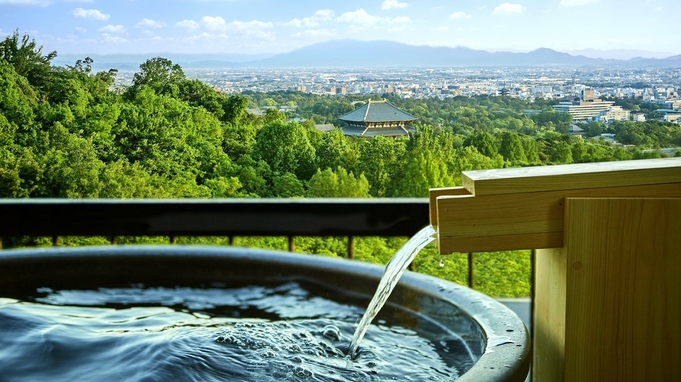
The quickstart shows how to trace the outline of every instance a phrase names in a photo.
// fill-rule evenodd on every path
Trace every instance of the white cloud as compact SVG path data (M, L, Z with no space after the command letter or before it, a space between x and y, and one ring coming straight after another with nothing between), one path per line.
M282 25L288 26L299 27L314 27L319 26L322 22L330 20L334 17L335 14L333 10L325 9L323 10L319 10L314 13L313 16L300 19L296 18L288 22Z
M115 43L120 44L129 42L124 38L119 36L112 36L108 34L104 34L103 37L105 42Z
M108 25L99 29L100 32L113 33L123 33L127 32L127 29L122 25Z
M455 12L449 16L452 19L460 19L471 18L472 16L462 11L459 11Z
M176 27L182 28L188 31L192 31L199 30L201 27L199 23L195 21L191 20L184 20L177 23L173 25Z
M73 16L104 21L108 20L111 16L103 13L96 9L90 9L76 8L72 13Z
M274 39L274 35L271 33L264 30L270 29L275 26L270 22L265 22L254 20L246 22L235 20L227 25L227 29L244 37L252 39L262 39L269 40Z
M235 20L229 24L229 29L234 30L245 30L262 29L266 29L273 28L273 24L270 22L263 22L255 20L250 21L246 22Z
M166 24L165 23L146 18L143 18L142 20L138 22L135 26L137 28L143 28L160 29L166 26Z
M524 7L520 4L504 3L500 5L496 7L495 6L493 13L496 14L504 14L508 15L521 13L524 11Z
M83 34L87 32L88 31L84 28L80 27L74 27L75 31L81 34Z
M374 26L380 24L407 23L412 20L407 16L402 16L393 18L373 16L369 15L364 9L360 8L353 12L347 12L336 18L336 21L350 24L358 26Z
M204 16L201 21L203 27L211 31L225 31L227 23L223 18L219 16L215 17L208 16Z
M565 6L569 7L574 6L580 6L588 4L593 2L596 0L561 0L560 3L561 6Z
M246 22L237 20L227 23L221 16L203 16L200 22L189 20L184 20L175 24L174 27L185 28L188 32L201 30L202 29L210 33L204 32L191 38L210 38L207 36L221 36L221 38L227 38L226 32L232 32L247 38L264 39L271 39L275 36L266 30L274 27L273 23L254 20ZM223 33L223 35L210 34L212 33Z
M336 35L335 31L330 30L326 29L309 29L311 30L306 30L302 32L292 34L291 37L330 37Z
M381 5L382 10L383 9L402 8L406 8L409 4L405 2L400 2L397 0L384 0Z

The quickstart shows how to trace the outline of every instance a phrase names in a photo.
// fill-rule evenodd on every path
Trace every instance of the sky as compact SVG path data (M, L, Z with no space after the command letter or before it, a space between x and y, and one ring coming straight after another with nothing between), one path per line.
M336 39L388 40L417 45L444 46L459 46L490 51L525 52L540 48L594 55L584 49L609 50L632 50L647 51L646 56L664 57L681 53L681 32L678 26L681 0L507 0L378 0L54 0L0 0L0 36L7 36L16 30L33 38L42 46L44 52L55 51L59 54L229 53L268 55L286 52L312 44Z

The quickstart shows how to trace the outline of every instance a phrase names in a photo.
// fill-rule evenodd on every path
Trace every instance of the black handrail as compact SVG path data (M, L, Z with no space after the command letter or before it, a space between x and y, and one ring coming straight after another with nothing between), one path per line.
M0 199L0 236L166 236L384 236L411 236L429 223L428 198L322 199L70 199Z

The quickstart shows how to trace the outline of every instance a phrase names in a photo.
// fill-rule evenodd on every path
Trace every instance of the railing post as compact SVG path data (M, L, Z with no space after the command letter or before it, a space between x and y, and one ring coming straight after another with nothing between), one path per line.
M231 246L233 246L234 242L234 236L229 236L228 239L228 244Z
M59 237L57 236L53 236L52 239L52 245L54 246L58 246L59 244Z
M470 252L472 253L468 253L467 257L468 261L468 287L472 289L474 289L474 253Z
M352 236L348 236L348 249L347 247L348 255L348 259L353 259L354 257L354 237ZM1 246L0 248L1 250Z
M112 245L116 245L117 243L117 238L116 236L113 236L109 237L110 244Z
M169 240L170 244L175 244L176 239L175 236L169 236Z
M288 236L288 251L290 252L294 252L295 250L293 236Z

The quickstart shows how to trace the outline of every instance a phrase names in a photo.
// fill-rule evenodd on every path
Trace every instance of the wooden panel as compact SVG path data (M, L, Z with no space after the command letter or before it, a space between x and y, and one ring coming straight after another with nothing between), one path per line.
M563 247L562 240L564 209L564 198L572 197L681 197L681 183L644 186L621 187L528 193L524 194L459 196L441 196L436 198L438 239L441 253L462 252L480 252L504 250Z
M561 247L563 242L563 233L562 232L553 232L533 234L511 235L504 235L476 237L442 238L438 240L438 247L441 254L450 254L454 252L460 252L464 253L475 252L488 252L512 250L525 250L529 248L527 243L532 243L537 248L554 248Z
M535 265L535 281L533 343L533 381L562 381L564 374L565 331L566 269L566 256L564 248L537 250Z
M436 201L437 197L446 195L451 196L455 196L472 195L465 188L461 187L452 187L448 188L434 188L429 190L429 209L430 223L435 229L437 226L437 218Z
M566 276L565 376L566 381L681 381L681 274L681 199L568 199L566 209L566 233L565 246L567 253Z
M523 193L545 191L628 186L650 184L672 183L681 181L681 158L665 158L659 159L607 162L578 164L473 171L464 172L462 176L464 187L476 196L482 195Z

